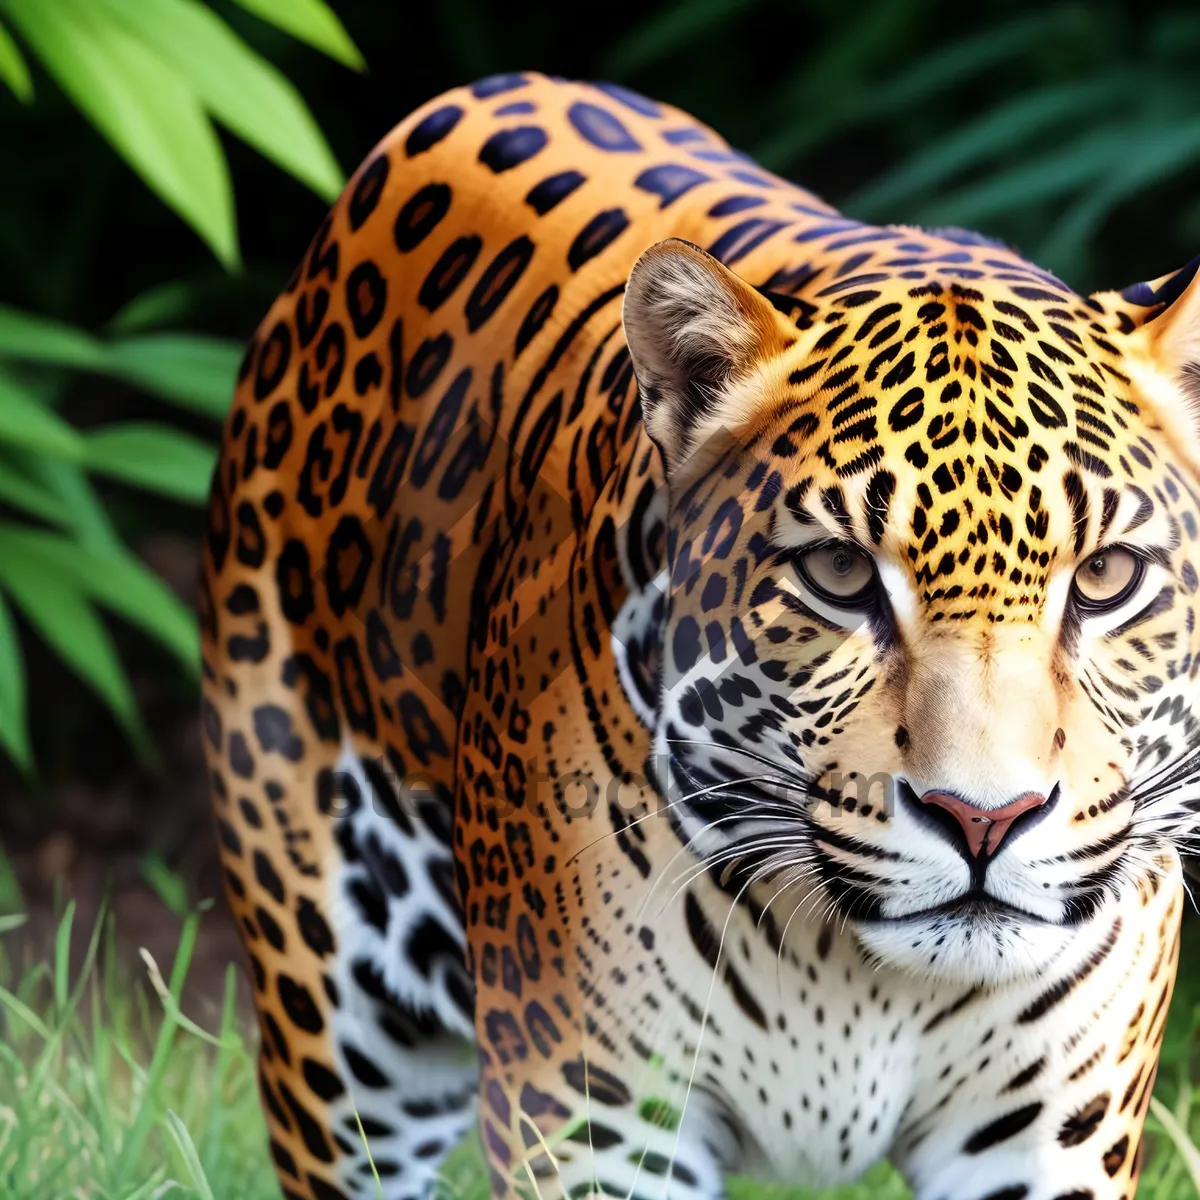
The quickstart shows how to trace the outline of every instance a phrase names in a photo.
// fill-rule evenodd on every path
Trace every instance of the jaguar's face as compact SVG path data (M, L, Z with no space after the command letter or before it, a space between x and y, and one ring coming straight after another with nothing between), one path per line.
M732 879L775 887L784 920L796 908L853 922L866 949L894 968L990 984L1040 971L1117 889L1153 879L1163 852L1189 842L1200 775L1195 602L1200 499L1187 378L1200 304L1188 291L1142 329L1115 302L1086 302L1013 258L997 276L972 283L884 281L855 306L830 307L801 330L707 257L669 243L648 253L631 280L625 323L642 387L648 429L664 450L672 494L655 748L680 832Z

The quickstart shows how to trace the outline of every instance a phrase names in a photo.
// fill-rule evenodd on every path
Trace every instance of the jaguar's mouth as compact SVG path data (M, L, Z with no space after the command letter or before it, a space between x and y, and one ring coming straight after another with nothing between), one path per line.
M983 891L977 889L966 892L952 900L941 904L893 916L881 916L873 918L870 923L882 925L895 925L941 918L948 918L958 922L969 922L1000 919L1051 926L1057 923L1026 909L1009 904Z

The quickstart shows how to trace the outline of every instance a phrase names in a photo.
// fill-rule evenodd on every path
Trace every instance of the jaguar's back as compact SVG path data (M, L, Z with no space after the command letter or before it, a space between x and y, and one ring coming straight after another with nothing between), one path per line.
M248 948L263 1038L262 1089L284 1191L311 1200L360 1195L418 1196L472 1119L482 1064L482 1128L497 1195L523 1181L539 1192L718 1195L722 1165L847 1175L893 1147L921 1164L912 1097L939 1097L929 1037L952 1013L970 1039L1006 1018L971 1006L980 989L962 976L874 970L863 942L833 921L771 913L775 875L718 869L756 858L750 843L687 876L696 828L683 819L645 820L663 787L650 759L702 734L751 757L730 773L706 763L672 764L695 793L753 777L768 741L812 784L839 761L837 737L869 708L867 666L819 677L839 651L824 627L804 659L772 706L754 673L693 684L697 657L789 641L740 611L770 602L752 576L771 565L777 503L796 517L819 495L845 532L861 499L884 531L909 469L935 479L962 392L942 392L939 429L922 432L918 381L964 371L992 317L984 294L1075 332L1054 342L1082 360L1087 319L1135 327L1124 311L1070 316L1079 299L1008 251L957 235L862 227L747 161L687 115L624 91L514 74L448 93L405 120L362 165L247 351L213 488L204 584L205 732L229 896ZM1134 1153L1114 1148L1139 1129L1170 982L1178 885L1138 884L1163 933L1149 945L1126 917L1121 976L1090 973L1138 1047L1115 1063L1086 1171L1131 1187ZM708 319L736 323L755 356L790 358L780 390L822 380L822 416L777 392L771 436L715 446L711 434L746 415L716 401L744 365L713 368L722 346L687 357L687 342ZM1008 498L1046 458L1061 477L1059 437L1002 410L977 449ZM632 360L620 316L631 268L649 246L675 236L697 244L771 297L745 287L683 248L675 276L648 260ZM695 295L689 329L654 323L672 288ZM914 579L942 556L906 515ZM986 576L1040 604L1041 584L988 562ZM1029 527L1049 539L1069 501L1055 491ZM1030 1109L984 1079L991 1121ZM857 836L829 830L842 848L841 880L862 873ZM994 1197L1035 1197L1032 1181L1004 1191L1004 1166L983 1168ZM806 482L788 476L807 437L822 443ZM873 1075L903 1079L886 1102L857 1078L867 1062ZM895 715L873 718L891 755L905 752ZM714 732L753 697L761 713L723 739ZM687 526L696 524L708 583L688 560ZM1005 1081L1037 1059L1008 1042ZM854 365L864 389L841 396L834 377ZM665 567L687 603L655 589ZM665 635L663 621L690 602L699 607ZM1010 1001L1013 1021L1047 981ZM742 947L727 965L719 947L736 933ZM833 348L853 325L854 358ZM659 364L654 337L680 354ZM1115 998L1142 989L1143 1011ZM734 815L702 811L710 830ZM779 1079L801 1074L789 1101ZM949 546L959 517L939 525ZM929 605L954 605L944 585Z
M752 166L691 117L624 92L516 75L489 79L434 100L391 132L359 170L248 348L212 496L206 559L204 717L231 902L246 935L264 1033L263 1087L285 1185L321 1195L352 1155L370 1180L345 1086L359 1087L376 1167L407 1161L423 1143L431 1171L469 1113L476 1074L457 1046L433 1050L454 1103L416 1083L419 1108L438 1107L437 1117L402 1120L399 1106L413 1071L405 1052L439 1026L471 1038L474 1004L451 856L451 802L472 645L483 645L507 602L527 693L570 667L575 653L561 615L568 565L621 446L640 434L635 387L619 324L628 270L645 247L677 232L708 245L722 235L731 262L804 210L836 219L823 203ZM500 732L537 758L538 731L524 729L514 679L482 685ZM522 755L492 764L506 785L524 786ZM480 739L497 737L486 718L476 719ZM572 769L554 749L556 775Z

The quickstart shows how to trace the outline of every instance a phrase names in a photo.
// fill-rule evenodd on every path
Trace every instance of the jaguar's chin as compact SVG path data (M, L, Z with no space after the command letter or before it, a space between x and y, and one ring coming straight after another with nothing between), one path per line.
M1069 943L1072 930L989 898L966 897L958 901L898 918L861 921L857 924L858 939L879 965L935 981L987 987L1001 986L1027 979L1044 971Z

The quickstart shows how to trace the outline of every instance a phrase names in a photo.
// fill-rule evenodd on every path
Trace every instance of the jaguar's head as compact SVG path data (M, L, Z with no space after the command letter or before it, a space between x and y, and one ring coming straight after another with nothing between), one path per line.
M640 705L653 730L660 780L681 833L733 882L767 881L810 914L851 921L868 952L892 967L944 978L995 984L1041 970L1119 889L1150 887L1195 835L1200 781L1200 632L1197 628L1200 541L1200 260L1158 283L1085 299L1004 249L973 248L968 268L939 265L937 239L926 234L929 264L811 286L794 306L755 289L687 242L661 242L641 257L630 278L623 316L649 434L663 454L669 503L661 602L636 609L654 630L641 638Z

